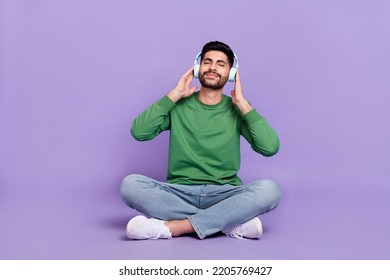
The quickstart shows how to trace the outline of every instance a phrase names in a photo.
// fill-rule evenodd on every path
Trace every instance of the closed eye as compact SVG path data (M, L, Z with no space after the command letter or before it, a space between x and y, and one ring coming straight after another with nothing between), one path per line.
M223 60L217 60L217 62L218 66L223 67L227 66L228 64ZM208 58L204 58L202 61L203 64L208 64L212 63L212 59Z

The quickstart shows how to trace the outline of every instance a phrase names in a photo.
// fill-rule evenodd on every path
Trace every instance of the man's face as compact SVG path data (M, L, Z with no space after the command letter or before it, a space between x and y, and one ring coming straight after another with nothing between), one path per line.
M217 51L208 51L204 56L203 60L201 61L199 71L199 79L201 84L204 88L208 88L216 90L223 88L227 81L229 76L230 67L228 58L223 52Z

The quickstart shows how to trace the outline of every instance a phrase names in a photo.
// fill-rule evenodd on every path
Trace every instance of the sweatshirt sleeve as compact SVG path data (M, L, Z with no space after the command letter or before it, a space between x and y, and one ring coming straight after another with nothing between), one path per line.
M131 133L134 138L139 141L145 141L150 140L159 135L162 131L170 129L170 115L169 113L176 104L166 96L165 96L150 106L136 118L133 122L131 126Z
M278 152L280 144L279 139L276 133L273 129L268 123L265 118L260 115L255 109L254 109L243 116L243 122L241 126L241 133L244 137L250 144L253 150L267 157L275 155Z

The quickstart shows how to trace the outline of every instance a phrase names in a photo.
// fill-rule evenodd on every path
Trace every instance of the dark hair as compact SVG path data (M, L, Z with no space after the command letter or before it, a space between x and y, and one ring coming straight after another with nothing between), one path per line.
M217 41L213 41L204 45L201 55L201 62L203 59L205 54L209 51L220 51L224 53L225 53L229 60L230 67L233 67L234 61L234 53L230 47L226 44L222 42Z

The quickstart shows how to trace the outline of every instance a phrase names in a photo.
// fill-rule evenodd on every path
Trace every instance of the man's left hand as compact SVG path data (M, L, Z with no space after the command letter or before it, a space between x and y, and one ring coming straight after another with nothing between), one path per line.
M246 114L253 109L253 108L245 98L243 94L242 86L241 83L239 70L237 70L235 81L234 90L231 91L232 101L240 110L244 115Z

